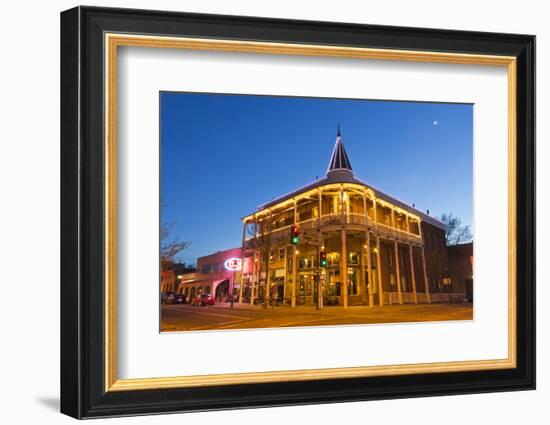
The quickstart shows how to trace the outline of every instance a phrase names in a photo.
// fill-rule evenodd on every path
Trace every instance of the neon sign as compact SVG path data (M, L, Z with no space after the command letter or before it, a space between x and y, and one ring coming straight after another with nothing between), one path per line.
M231 259L226 260L224 264L225 268L232 271L240 270L242 265L242 260L239 258L229 258Z

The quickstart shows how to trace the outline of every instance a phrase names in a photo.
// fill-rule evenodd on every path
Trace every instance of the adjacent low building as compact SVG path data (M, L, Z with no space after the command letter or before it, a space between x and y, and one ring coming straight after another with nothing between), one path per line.
M214 294L217 301L222 302L227 300L232 287L235 293L239 292L241 276L241 272L228 269L226 266L227 261L242 258L242 249L237 247L198 258L195 272L184 274L179 277L178 293L183 293L189 301L197 295L203 293L209 293ZM250 274L249 265L245 265L244 273Z
M449 246L448 249L449 278L454 293L460 294L464 293L466 298L469 302L473 302L473 243L468 243Z
M160 292L163 293L175 292L177 290L181 276L185 274L191 274L194 272L194 268L182 263L171 263L166 265L166 270L161 271L160 288Z

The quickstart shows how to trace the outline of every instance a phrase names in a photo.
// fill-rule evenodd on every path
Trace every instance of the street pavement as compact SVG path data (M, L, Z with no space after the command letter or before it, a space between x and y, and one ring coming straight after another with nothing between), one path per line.
M264 308L260 306L240 305L235 303L233 308L226 304L220 304L213 306L161 305L161 331L221 330L303 326L319 326L410 322L463 320L473 320L473 304L436 304L369 306L351 306L346 309L340 306L331 306L318 310L313 306L300 306L293 308L286 306L278 306L271 308Z

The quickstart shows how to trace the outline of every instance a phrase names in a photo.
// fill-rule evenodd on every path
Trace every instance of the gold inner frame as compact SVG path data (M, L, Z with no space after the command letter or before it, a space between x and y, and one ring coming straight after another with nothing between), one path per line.
M516 144L516 57L502 56L380 49L260 42L151 36L105 33L105 170L105 363L105 391L122 391L222 385L312 380L411 374L504 369L516 367ZM505 66L508 73L508 293L508 358L504 359L354 367L243 373L168 377L160 378L118 379L116 371L117 354L116 323L116 186L116 150L117 48L121 46L202 50L348 58L460 64Z

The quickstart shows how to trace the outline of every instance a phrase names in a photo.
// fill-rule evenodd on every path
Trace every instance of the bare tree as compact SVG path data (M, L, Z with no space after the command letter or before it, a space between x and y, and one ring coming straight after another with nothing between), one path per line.
M170 237L171 230L174 224L175 223L168 223L164 222L161 226L160 231L160 252L161 272L170 269L174 263L176 255L190 246L190 242L186 241L179 241L179 237L173 238ZM161 203L161 211L165 208L165 204Z
M271 254L272 248L277 245L278 240L274 236L274 221L272 212L270 211L268 216L260 219L256 222L250 225L247 230L248 234L252 237L251 242L251 247L260 253L260 272L262 268L261 265L262 261L264 265L265 277L264 281L265 287L264 299L268 301L271 296L269 284L270 284L269 274Z
M174 262L176 255L182 251L190 246L190 242L186 241L180 241L177 237L173 239L170 238L170 231L173 226L173 223L165 223L161 226L160 233L161 244L160 251L161 267L161 271L169 270Z
M444 223L445 229L445 233L446 241L447 245L454 245L471 242L473 238L469 225L463 225L461 219L455 216L451 213L443 213L440 220Z

